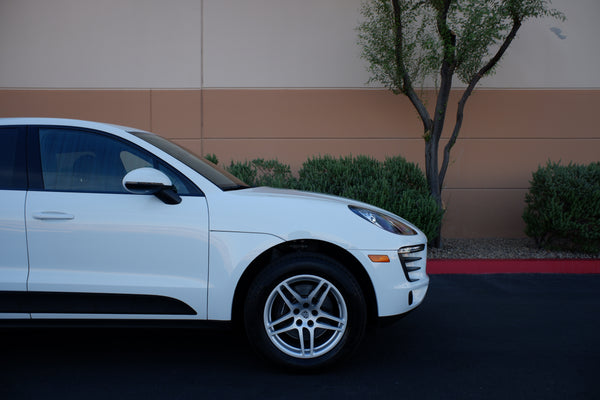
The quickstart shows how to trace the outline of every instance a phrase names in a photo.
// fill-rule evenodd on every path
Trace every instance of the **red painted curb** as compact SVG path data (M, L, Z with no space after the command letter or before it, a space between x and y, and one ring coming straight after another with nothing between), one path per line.
M600 259L429 259L427 262L427 274L490 274L513 273L538 273L561 274L596 274L600 273Z

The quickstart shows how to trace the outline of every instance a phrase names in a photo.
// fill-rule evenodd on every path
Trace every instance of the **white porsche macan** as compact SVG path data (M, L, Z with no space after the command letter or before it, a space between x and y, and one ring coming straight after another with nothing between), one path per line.
M404 315L424 300L429 281L426 271L426 237L414 225L384 210L349 199L320 194L263 187L251 188L236 178L157 135L132 128L78 120L39 118L0 118L0 321L26 324L58 321L167 323L223 321L237 322L245 331L251 344L267 359L289 367L308 369L328 365L357 349L367 325L380 318Z

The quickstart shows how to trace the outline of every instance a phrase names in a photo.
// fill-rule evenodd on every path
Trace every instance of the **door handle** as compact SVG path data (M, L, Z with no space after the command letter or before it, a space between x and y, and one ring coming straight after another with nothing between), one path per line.
M74 219L74 215L62 212L50 211L45 211L43 212L39 212L33 213L33 217L34 219L43 220L70 220Z

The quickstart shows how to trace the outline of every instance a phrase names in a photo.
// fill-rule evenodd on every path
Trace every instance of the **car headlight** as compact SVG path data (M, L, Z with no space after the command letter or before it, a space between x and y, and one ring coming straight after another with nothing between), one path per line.
M359 216L377 226L391 233L402 235L414 235L418 233L409 226L402 222L396 219L378 212L364 208L353 206L348 206L350 210Z

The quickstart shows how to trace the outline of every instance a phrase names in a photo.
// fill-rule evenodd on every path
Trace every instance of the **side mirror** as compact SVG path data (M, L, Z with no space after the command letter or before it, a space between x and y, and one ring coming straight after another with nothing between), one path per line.
M160 171L152 168L145 167L133 170L126 174L122 181L122 185L128 192L136 194L153 194L162 201L167 204L179 204L182 200L180 196L176 193L176 189L167 175Z

